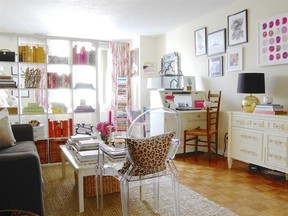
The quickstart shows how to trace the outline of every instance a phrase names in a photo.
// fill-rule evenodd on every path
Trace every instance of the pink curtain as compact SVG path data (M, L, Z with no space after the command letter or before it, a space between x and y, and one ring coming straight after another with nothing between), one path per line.
M128 43L116 42L110 42L109 45L110 51L112 55L112 91L113 91L111 107L112 117L112 121L116 123L116 111L118 106L117 101L117 78L120 77L126 77L127 79L127 105L130 105L131 92L130 81L130 76L131 76L129 64L129 45Z

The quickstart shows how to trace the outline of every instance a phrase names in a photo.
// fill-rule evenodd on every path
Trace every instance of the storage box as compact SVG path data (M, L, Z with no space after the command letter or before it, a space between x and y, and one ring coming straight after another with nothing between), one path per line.
M42 124L38 126L34 126L33 128L34 136L34 141L41 140L45 139L44 138L44 125Z
M7 49L0 49L0 61L2 61L15 62L15 52L13 52Z
M65 145L67 141L67 139L53 139L49 140L49 149L50 163L59 162L61 162L61 150L59 146L61 145Z
M16 107L0 107L0 111L6 108L7 108L7 109L10 115L11 114L18 114L18 108Z
M48 140L39 140L35 141L35 142L37 149L37 151L39 155L41 164L49 163L48 162Z
M118 180L111 176L103 176L103 192L104 194L108 194L118 192L120 192L120 185ZM96 194L95 175L91 176L85 176L83 179L84 196L85 198L90 197L95 197L96 195ZM76 185L78 185L78 175L75 171L74 174Z

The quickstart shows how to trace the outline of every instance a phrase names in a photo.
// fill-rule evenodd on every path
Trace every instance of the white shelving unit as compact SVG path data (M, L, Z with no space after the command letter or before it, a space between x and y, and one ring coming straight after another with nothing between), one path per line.
M77 123L92 124L95 131L95 126L99 119L99 104L97 96L97 57L98 41L80 40L76 39L50 38L27 36L18 36L3 34L0 37L0 49L8 49L16 53L16 57L15 62L8 62L0 61L0 71L2 75L12 76L18 86L17 88L0 88L1 95L14 96L17 98L17 112L11 113L10 116L11 123L27 123L31 120L38 120L44 127L38 128L45 131L40 132L41 136L36 136L41 142L46 141L45 153L47 158L41 162L60 162L60 151L58 145L65 142L67 138L75 132L75 127ZM31 80L40 75L41 75L39 83ZM52 134L51 129L51 122L56 125ZM52 152L55 147L56 152L54 157ZM27 78L29 70L30 79ZM32 81L28 84L27 80ZM35 129L36 134L38 129Z

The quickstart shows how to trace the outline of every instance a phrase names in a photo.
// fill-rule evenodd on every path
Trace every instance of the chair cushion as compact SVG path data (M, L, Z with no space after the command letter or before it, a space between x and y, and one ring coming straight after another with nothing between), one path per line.
M128 150L128 157L125 162L123 168L119 172L124 175L132 165L132 171L127 175L136 176L141 176L163 171L166 169L166 164L165 164L167 157L171 144L172 137L174 136L175 132L170 132L165 134L155 136L148 138L139 139L129 138L126 139L126 142Z
M9 114L7 109L6 108L1 111L0 112L0 149L9 147L14 146L16 141L13 134L11 126L9 120Z

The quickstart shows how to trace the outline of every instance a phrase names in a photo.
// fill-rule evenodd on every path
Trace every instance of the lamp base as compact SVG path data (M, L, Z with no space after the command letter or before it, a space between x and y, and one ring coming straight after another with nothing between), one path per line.
M248 96L246 96L242 101L242 109L247 112L253 112L256 106L256 105L260 103L260 101L257 97L250 95Z

